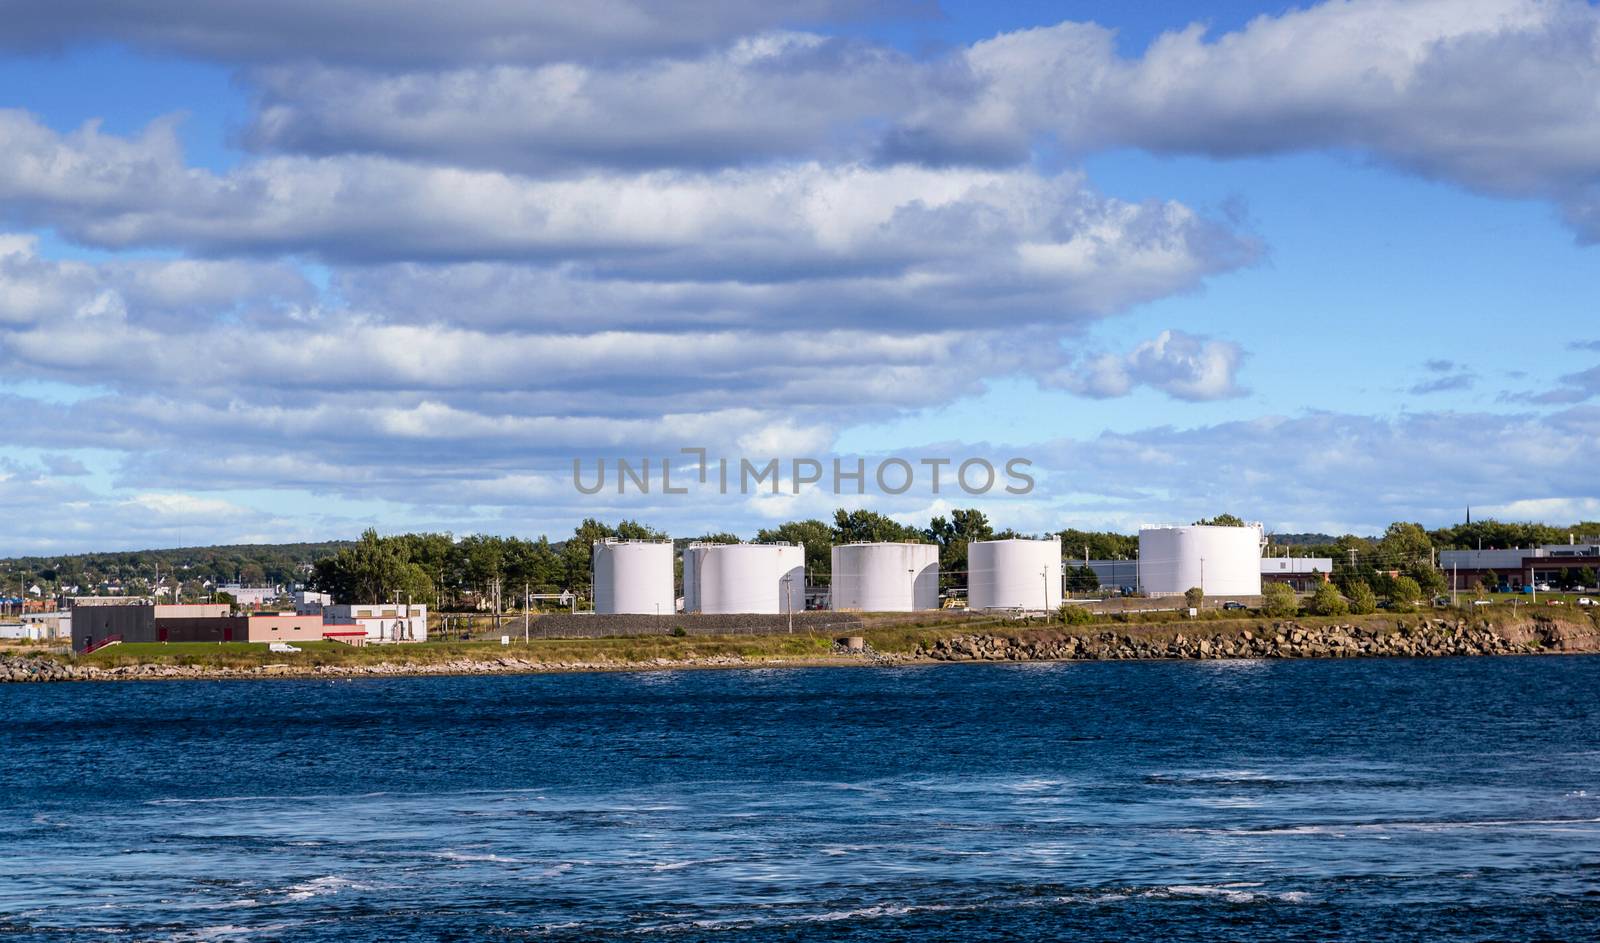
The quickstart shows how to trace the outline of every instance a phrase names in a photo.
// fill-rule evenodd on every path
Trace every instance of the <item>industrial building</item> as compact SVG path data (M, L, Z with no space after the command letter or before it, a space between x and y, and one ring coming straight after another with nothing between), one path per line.
M968 546L968 607L975 610L1008 609L1047 611L1057 609L1062 603L1062 563L1060 538L1053 537L1044 539L1008 539L972 542Z
M276 613L231 614L226 604L153 605L146 601L122 601L117 604L94 603L73 608L70 624L73 648L77 651L91 650L109 643L251 642L256 643L333 640L347 643L417 641L426 639L426 607L334 606L325 614Z
M933 544L900 542L838 544L831 549L831 570L832 574L831 607L834 611L904 612L939 608L939 547Z
M1565 544L1550 544L1527 548L1440 551L1438 555L1439 568L1456 589L1470 589L1481 580L1519 592L1524 586L1542 584L1557 585L1563 582L1562 571L1567 571L1567 582L1575 582L1575 574L1584 569L1600 572L1600 543L1590 542Z
M1266 557L1259 561L1262 583L1284 583L1299 592L1313 592L1319 584L1330 581L1333 562L1331 558L1297 557Z
M594 611L600 614L672 615L677 607L674 583L674 551L671 541L622 540L610 538L593 542L592 558Z
M683 554L684 612L718 614L770 614L803 611L806 588L803 548L796 544L719 544L698 542L687 545Z
M1151 597L1180 595L1197 586L1208 596L1257 596L1261 594L1263 531L1261 523L1250 523L1243 526L1183 524L1141 526L1139 538L1139 589Z
M324 608L322 616L330 636L337 636L337 640L350 641L349 633L358 629L365 641L371 643L419 642L428 639L427 606L399 603L395 604L373 604L333 605Z

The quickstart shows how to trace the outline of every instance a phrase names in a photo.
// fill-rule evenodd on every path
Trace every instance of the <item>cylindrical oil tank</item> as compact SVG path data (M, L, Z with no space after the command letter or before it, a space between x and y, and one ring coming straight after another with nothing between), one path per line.
M832 570L831 605L835 611L895 612L937 609L939 605L938 593L939 571L937 545L905 542L839 544L831 549Z
M601 614L648 614L671 615L675 609L673 546L669 541L635 541L608 539L593 543L594 611Z
M974 542L968 545L968 607L976 610L995 609L1054 610L1062 604L1062 563L1059 537L1043 539L1010 539Z
M1138 567L1141 591L1150 596L1180 595L1197 586L1208 596L1255 596L1261 593L1260 565L1262 542L1262 524L1252 523L1244 526L1192 525L1149 525L1140 529Z
M695 544L688 545L684 553L685 611L709 614L771 614L804 610L805 591L804 549L794 544Z

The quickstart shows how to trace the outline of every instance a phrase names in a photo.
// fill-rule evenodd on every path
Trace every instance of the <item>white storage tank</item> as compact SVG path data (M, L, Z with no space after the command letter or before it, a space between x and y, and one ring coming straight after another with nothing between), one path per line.
M993 609L1054 610L1062 604L1062 565L1060 539L1053 537L1045 539L1010 539L974 542L968 545L968 607L975 610Z
M606 539L593 543L594 610L600 614L650 614L671 615L675 609L673 546L670 541L645 541Z
M831 607L836 611L897 612L937 609L939 605L938 591L939 573L937 545L905 542L881 542L877 543L857 543L834 546L831 551L832 567Z
M1264 544L1261 523L1250 523L1243 526L1193 525L1147 525L1140 528L1138 566L1141 591L1150 596L1180 595L1191 588L1200 587L1207 596L1256 596L1261 594L1261 551Z
M772 614L803 610L805 595L804 549L796 544L726 544L692 543L684 551L684 611L708 614Z

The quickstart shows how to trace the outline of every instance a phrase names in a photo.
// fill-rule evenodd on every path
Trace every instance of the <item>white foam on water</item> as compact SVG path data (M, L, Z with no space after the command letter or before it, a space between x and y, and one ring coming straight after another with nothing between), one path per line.
M335 875L329 875L290 886L284 892L285 900L298 901L336 894L345 890L371 890L371 886L346 878Z

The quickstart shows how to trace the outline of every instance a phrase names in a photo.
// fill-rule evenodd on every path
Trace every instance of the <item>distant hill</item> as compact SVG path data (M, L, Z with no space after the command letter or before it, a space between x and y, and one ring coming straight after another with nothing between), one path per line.
M1272 544L1278 546L1325 545L1333 544L1337 538L1332 535L1320 533L1295 533L1289 534L1276 533L1268 535Z
M352 540L302 543L225 545L57 555L43 555L0 558L0 593L13 590L20 580L47 588L78 586L85 594L109 580L126 585L138 582L150 583L158 577L169 581L175 572L185 583L244 581L248 584L292 583L303 580L313 562L352 544Z

